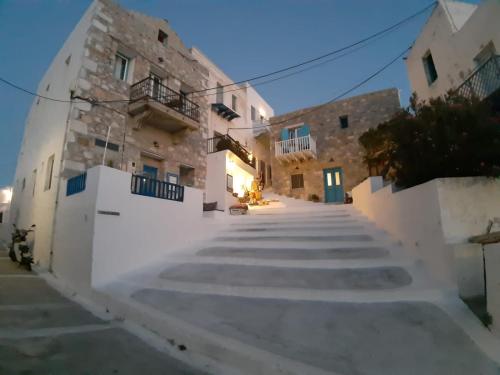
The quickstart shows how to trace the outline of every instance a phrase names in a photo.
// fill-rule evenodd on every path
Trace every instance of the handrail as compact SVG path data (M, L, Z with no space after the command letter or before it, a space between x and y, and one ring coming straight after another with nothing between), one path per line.
M494 55L484 63L475 69L461 85L456 90L458 94L470 99L471 98L477 98L481 100L486 98L500 88L500 55Z
M140 175L132 175L131 182L131 193L134 194L158 198L175 201L183 202L184 198L184 186L163 181Z
M316 151L316 143L314 139L309 135L301 137L289 139L288 140L276 141L275 146L275 156L280 156L299 152L306 151L312 151L315 155Z
M184 95L175 91L152 78L153 77L148 77L131 86L130 97L131 103L146 98L150 98L186 116L195 121L199 122L200 118L200 114L199 105L195 103Z
M236 155L244 162L248 165L254 168L256 167L256 161L249 151L244 148L241 144L229 135L222 135L207 139L207 152L212 153L225 150L230 150Z

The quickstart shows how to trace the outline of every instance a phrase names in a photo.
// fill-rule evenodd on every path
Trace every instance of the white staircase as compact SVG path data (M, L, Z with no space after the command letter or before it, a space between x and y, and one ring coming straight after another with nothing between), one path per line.
M173 351L179 351L179 357L214 374L364 374L368 375L445 374L498 374L498 364L494 362L497 342L488 341L488 334L455 296L455 291L447 290L433 281L418 260L411 257L385 234L347 205L332 206L280 197L272 197L280 200L265 208L251 210L250 215L228 218L228 223L213 240L151 268L140 270L104 287L101 291L106 295L108 308L116 314L142 325L164 338Z

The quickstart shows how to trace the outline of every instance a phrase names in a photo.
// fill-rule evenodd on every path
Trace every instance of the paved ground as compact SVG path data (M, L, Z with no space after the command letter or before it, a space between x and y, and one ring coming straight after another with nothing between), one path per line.
M201 375L200 373L156 350L122 329L118 323L103 321L62 296L34 274L18 268L0 250L0 375L60 375L114 375L118 374Z

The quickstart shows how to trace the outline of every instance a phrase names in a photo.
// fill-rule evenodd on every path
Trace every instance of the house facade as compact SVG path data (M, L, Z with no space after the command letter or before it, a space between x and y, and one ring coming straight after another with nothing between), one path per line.
M18 160L11 213L12 221L23 227L36 223L35 261L43 267L50 267L57 220L58 203L66 193L66 179L82 174L93 166L104 165L145 177L137 181L136 191L145 195L156 195L161 185L151 180L163 181L204 190L206 179L206 140L208 133L208 106L206 97L193 98L192 92L207 88L207 70L192 55L166 21L126 10L108 0L96 0L90 6L53 61L38 87L39 94L62 101L36 98L30 111Z
M190 50L194 57L206 68L208 73L207 86L211 89L199 94L207 98L209 106L208 121L207 160L207 177L205 198L207 202L217 202L217 209L227 211L228 207L237 202L237 197L243 197L246 191L250 191L255 180L260 184L269 186L271 182L268 121L274 114L273 108L247 83L237 84L196 47Z
M363 132L388 120L400 110L399 94L397 89L387 89L315 107L308 108L271 118L271 162L273 174L273 190L278 193L302 199L317 200L328 203L344 203L345 194L369 175L369 171L363 160L363 150L357 139Z
M421 101L444 95L450 90L457 90L462 94L468 97L474 96L483 99L498 93L500 86L500 24L498 20L500 16L500 3L496 0L483 0L478 5L457 1L439 0L434 10L414 44L406 60L407 69L412 89Z

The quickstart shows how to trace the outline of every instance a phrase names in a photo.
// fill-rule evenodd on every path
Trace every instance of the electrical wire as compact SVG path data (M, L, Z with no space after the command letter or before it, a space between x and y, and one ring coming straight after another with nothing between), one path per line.
M363 43L394 29L426 12L428 10L436 6L437 2L435 1L417 12L394 24L356 42L319 56L275 71L239 81L224 85L190 92L190 94L223 88L248 82L264 78L290 70L318 61Z
M303 112L291 117L272 123L273 124L251 127L231 127L227 130L249 130L253 129L266 128L279 125L294 119L302 117L318 110L325 106L333 103L347 95L365 84L382 73L384 71L392 65L411 49L411 45L386 64L373 73L369 76L363 80L342 93L333 98L327 102L318 106L313 107L309 111Z
M336 54L350 49L353 47L362 45L371 40L379 37L398 28L404 24L424 13L429 9L437 4L437 2L433 2L419 11L409 16L393 25L375 33L356 42L325 54L294 65L290 66L268 73L222 86L209 88L188 93L190 94L199 93L241 84L247 82L251 82L260 79L265 78L315 62ZM33 96L54 102L69 103L89 102L93 104L106 103L128 103L132 101L131 99L111 100L100 100L89 98L83 98L67 100L54 98L38 94L15 84L1 77L0 82L1 82L18 90ZM295 75L335 60L357 50L355 49L342 55L307 68L276 78L253 85L251 87L269 83ZM228 92L245 89L247 87L240 87L236 89L225 91ZM214 94L207 94L199 96L208 96Z

